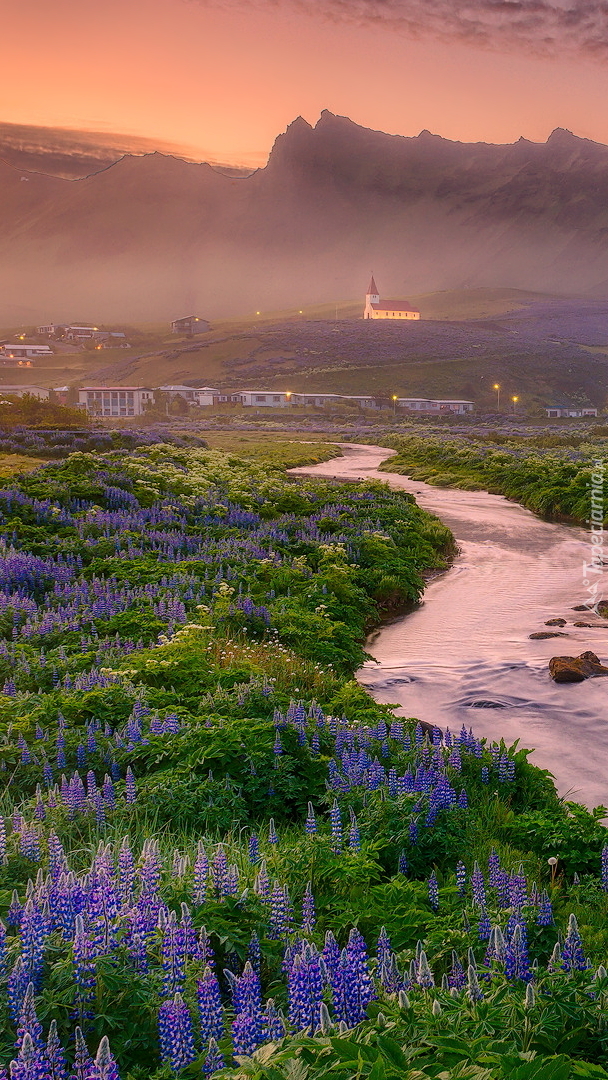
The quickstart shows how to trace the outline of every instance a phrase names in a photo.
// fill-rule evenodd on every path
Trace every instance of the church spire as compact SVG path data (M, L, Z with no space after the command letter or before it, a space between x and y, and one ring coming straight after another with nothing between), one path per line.
M373 274L372 272L371 280L366 295L379 295L376 284L374 278Z

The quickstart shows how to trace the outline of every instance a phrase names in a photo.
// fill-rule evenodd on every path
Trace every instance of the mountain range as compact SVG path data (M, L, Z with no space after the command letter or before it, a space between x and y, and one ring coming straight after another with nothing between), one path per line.
M400 297L446 289L512 287L565 296L608 297L608 147L557 128L544 144L521 139L509 145L455 143L425 131L411 138L366 129L325 110L314 127L299 117L276 139L266 167L246 176L230 176L209 166L158 153L127 155L86 177L74 179L30 171L0 160L0 325L83 318L99 321L161 321L193 312L214 319L256 310L284 309L363 296L372 269L384 297Z

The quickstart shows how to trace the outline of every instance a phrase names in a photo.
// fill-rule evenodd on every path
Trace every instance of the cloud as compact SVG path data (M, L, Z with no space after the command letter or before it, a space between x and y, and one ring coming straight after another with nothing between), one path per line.
M219 4L225 7L256 7L268 9L293 8L314 17L320 16L335 22L378 27L401 32L415 38L433 37L494 50L511 50L548 56L561 55L565 52L582 54L604 60L608 52L608 2L604 0L197 0L204 4Z
M122 134L8 123L0 121L0 159L19 169L44 173L70 179L76 179L102 170L126 154L141 155L155 151L197 162L205 161L221 170L238 175L249 172L260 164L259 155L251 155L251 161L245 160L237 165L217 161L212 154L207 155L192 148L158 139Z

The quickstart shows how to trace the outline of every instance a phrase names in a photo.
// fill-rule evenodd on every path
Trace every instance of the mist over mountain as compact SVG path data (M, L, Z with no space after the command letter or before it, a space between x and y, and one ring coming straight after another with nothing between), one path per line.
M370 130L326 111L314 127L299 117L277 138L266 167L246 177L231 177L212 167L157 153L128 155L87 177L75 179L24 171L0 160L0 324L87 316L99 320L163 320L195 310L212 318L362 296L372 268L383 296L408 296L437 290L479 287L513 287L567 295L608 296L608 147L557 129L543 145L522 139L510 145L459 144L424 131L413 139Z

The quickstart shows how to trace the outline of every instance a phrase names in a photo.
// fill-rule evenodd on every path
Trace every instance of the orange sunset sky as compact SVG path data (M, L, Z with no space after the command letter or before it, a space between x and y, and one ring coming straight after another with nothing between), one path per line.
M198 159L249 165L263 165L276 135L300 113L313 124L323 108L348 116L360 125L411 136L425 128L454 140L508 142L521 136L542 142L557 125L598 141L608 142L608 115L605 104L608 87L608 14L576 0L399 0L258 0L216 3L193 0L60 0L4 0L0 121L144 137L162 149L170 148Z

